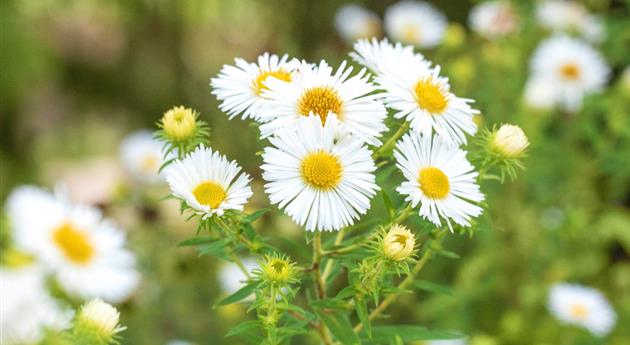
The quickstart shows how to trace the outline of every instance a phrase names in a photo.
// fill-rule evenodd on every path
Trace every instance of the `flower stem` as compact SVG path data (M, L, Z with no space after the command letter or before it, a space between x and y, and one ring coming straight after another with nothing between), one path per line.
M313 242L313 260L312 265L313 271L313 278L317 294L318 299L322 299L325 298L325 283L322 277L320 270L320 265L322 254L321 236L321 232L316 232L312 242ZM332 345L332 340L325 325L320 319L317 326L317 330L323 342L328 345Z
M409 121L405 121L394 134L374 153L373 157L376 158L380 157L389 152L395 144L398 139L407 131L409 127Z

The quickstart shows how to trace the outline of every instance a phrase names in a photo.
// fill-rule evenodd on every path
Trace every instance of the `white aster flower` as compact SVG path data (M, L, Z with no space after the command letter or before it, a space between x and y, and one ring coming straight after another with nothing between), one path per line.
M608 79L609 69L600 53L583 41L562 35L557 35L542 42L533 54L530 65L531 73L530 78L547 81L556 87L556 104L567 110L574 112L581 108L584 96L602 90Z
M266 99L265 104L261 109L261 120L269 122L260 126L262 136L267 137L282 129L289 127L296 127L299 119L312 115L318 115L324 124L329 116L334 114L349 132L361 139L373 145L381 144L377 138L387 129L383 122L387 115L384 105L378 99L382 96L373 92L377 89L369 81L369 76L364 68L356 75L350 77L353 67L347 67L345 60L333 75L333 69L326 62L322 60L318 66L313 66L303 61L292 80L288 82L277 79L272 79L266 82L268 89L263 94Z
M219 107L231 119L242 113L242 119L250 118L258 120L259 116L258 112L263 98L264 91L267 90L267 82L271 79L279 79L287 82L293 80L293 73L297 65L295 60L289 60L288 54L281 57L273 54L265 53L258 57L258 63L250 63L240 58L235 58L235 66L231 65L224 65L217 77L211 79L212 93L222 102Z
M398 42L394 44L390 43L386 38L379 41L375 37L370 40L362 39L354 43L354 51L349 54L354 61L368 68L374 72L379 73L384 70L390 69L397 64L415 58L421 61L425 59L419 54L414 53L413 46L407 45L405 46Z
M431 48L437 46L442 40L445 34L447 24L447 20L443 13L429 3L421 1L406 0L408 1L401 1L390 6L386 9L384 19L385 31L392 40L425 48Z
M550 291L548 305L551 312L557 319L564 323L577 325L586 328L592 333L598 336L604 336L610 332L614 326L616 321L616 314L607 300L598 290L588 287L575 284L560 283L553 286Z
M472 29L484 38L492 40L509 35L517 30L519 22L519 18L513 6L509 2L498 0L500 1L488 1L482 2L474 6L471 11L469 17L469 24Z
M61 196L56 196L35 187L25 186L16 189L8 198L8 215L14 230L13 234L17 248L35 256L52 271L57 282L68 294L85 299L99 297L114 303L122 301L130 295L139 283L139 275L135 268L135 258L125 247L126 241L124 233L108 220L104 220L99 210L88 206L71 204ZM33 210L37 210L37 217L33 217Z
M482 208L474 204L483 200L485 196L481 193L476 181L477 173L465 157L466 153L458 147L450 145L438 137L421 137L416 135L406 134L397 144L397 149L394 153L398 168L402 171L406 181L396 190L401 194L406 196L405 200L411 202L413 208L420 204L419 215L438 226L442 225L441 218L445 219L448 225L452 230L450 219L462 226L470 227L470 218L479 216L482 212Z
M244 287L247 281L247 277L237 264L229 262L222 265L219 270L218 275L219 284L223 291L228 295L232 294ZM255 269L259 268L259 266L255 259L250 258L246 258L241 260L246 270L251 273Z
M605 35L605 29L601 18L592 14L580 3L576 1L554 0L546 0L539 2L536 11L536 16L538 21L541 26L550 30L577 33L586 39L592 42L598 42L602 41Z
M302 226L306 225L307 231L322 230L337 230L351 224L369 209L371 199L378 189L373 173L376 169L369 150L363 145L362 141L340 128L338 121L334 115L328 117L324 125L319 116L302 117L294 130L288 130L280 132L269 140L274 147L267 147L264 151L263 177L268 183L264 186L272 204L277 204L297 223Z
M535 77L529 79L525 85L524 96L524 100L528 107L538 110L549 110L554 107L559 98L560 88L545 77Z
M175 161L165 169L166 179L174 196L182 200L197 213L205 218L216 214L220 216L227 210L237 210L242 211L246 202L253 194L249 184L250 178L247 173L240 174L241 168L233 161L228 161L226 157L211 149L200 145L195 151L188 154L185 158Z
M120 147L120 154L121 160L126 171L138 182L155 183L163 181L163 175L159 173L159 169L163 163L163 156L162 151L163 143L154 138L151 132L146 130L142 130L131 134L124 139Z
M406 118L410 123L411 129L425 136L431 136L433 131L447 142L461 144L466 142L466 134L472 135L477 131L477 127L473 120L473 115L480 113L469 105L473 100L458 97L451 93L448 78L440 76L440 67L429 68L429 63L420 56L414 55L399 59L397 64L387 64L381 73L374 80L385 90L385 104L396 111L394 117L399 118Z
M68 327L72 313L62 308L49 294L46 289L43 268L33 265L12 268L0 267L0 344L11 345L36 344L43 340L45 330L59 331Z
M370 11L363 7L355 4L346 4L338 9L335 18L335 26L341 37L346 41L351 42L361 38L367 38L379 36L381 32L381 23L379 18L374 12Z

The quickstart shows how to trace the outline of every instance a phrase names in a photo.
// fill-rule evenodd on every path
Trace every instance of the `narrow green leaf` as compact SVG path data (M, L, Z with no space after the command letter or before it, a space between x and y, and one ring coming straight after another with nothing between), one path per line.
M449 287L423 280L419 280L415 282L414 283L414 287L418 288L419 289L431 292L436 293L448 295L453 295L452 291Z
M195 237L185 240L181 242L177 245L178 247L193 246L201 244L211 243L218 240L218 239L212 237L206 236L198 236L200 237Z
M457 339L463 336L460 334L451 332L436 330L430 330L422 326L410 325L390 325L386 326L374 326L372 332L372 337L368 338L366 333L362 331L362 344L378 344L389 343L393 341L399 341L398 338L404 343L413 341L428 340Z
M354 331L352 325L346 316L340 312L328 313L321 310L316 310L316 312L320 318L328 328L336 339L344 345L355 345L361 343L358 337Z
M309 303L310 306L316 308L325 308L334 309L345 310L347 307L348 303L342 300L335 298L325 298L327 299L317 300L313 301Z
M261 328L260 322L256 320L251 320L249 321L245 321L230 329L226 335L226 337L235 336L233 335L238 335L244 332L248 332L254 330L260 330Z
M458 259L461 257L456 253L451 251L445 250L441 249L443 250L438 250L436 253L441 256L453 259Z
M249 283L234 293L228 296L214 304L213 308L227 305L232 304L241 300L247 297L252 294L258 285L258 282L254 281Z
M371 323L368 316L367 303L364 298L355 298L355 304L357 315L365 330L370 339L372 335L372 330Z
M388 213L388 219L393 219L395 212L395 208L392 203L391 199L385 191L386 190L381 190L381 194L383 199L384 206Z
M199 245L198 248L199 256L201 256L209 254L219 258L227 260L229 258L225 252L225 246L230 242L230 238L224 238L215 241L209 244Z
M245 218L246 223L251 223L253 222L271 210L268 208L263 208L249 215Z

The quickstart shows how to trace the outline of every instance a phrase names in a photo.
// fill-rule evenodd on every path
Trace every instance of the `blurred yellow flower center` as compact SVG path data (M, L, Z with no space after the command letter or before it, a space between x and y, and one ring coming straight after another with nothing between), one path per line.
M564 65L560 68L560 73L565 79L570 80L575 80L579 78L580 76L580 71L577 65L573 63L568 63Z
M284 70L281 68L275 71L263 71L261 70L256 79L253 86L255 91L257 95L261 95L264 90L268 90L268 87L264 84L268 77L271 76L283 81L288 82L292 81L292 76L290 72Z
M428 78L419 81L414 88L415 98L420 108L425 110L432 114L441 114L446 108L448 104L448 100L446 96L446 90L440 85L435 83L432 78Z
M200 184L193 190L193 194L197 201L201 204L209 207L215 209L219 207L221 203L225 200L226 196L226 192L223 187L218 184L213 182L208 181Z
M450 185L449 180L445 173L441 170L437 168L433 167L428 167L420 169L418 181L420 185L419 187L422 192L428 197L432 199L442 199L446 197L450 189Z
M322 151L309 154L305 157L301 164L301 173L303 178L309 185L323 189L329 189L337 186L341 178L343 169L338 157L335 155Z
M333 113L340 117L343 103L337 91L329 86L321 86L319 87L314 87L307 90L303 93L298 103L299 109L299 113L304 116L308 116L311 112L319 116L324 124L329 113Z
M420 39L420 36L419 29L416 25L412 24L408 24L403 27L402 32L402 40L407 43L418 43Z
M184 108L182 105L171 109L164 114L162 118L162 127L167 136L173 140L178 141L189 139L194 134L196 127L196 119L194 111L189 108Z
M85 232L77 228L73 225L71 223L65 222L53 231L53 241L59 248L66 257L66 258L75 263L82 264L88 263L94 255L94 248Z
M159 167L159 158L154 155L146 155L142 160L141 164L142 170L148 173L158 172L157 171Z
M584 305L580 304L575 304L571 306L570 311L571 315L576 318L580 319L584 319L587 316L588 312L587 308Z

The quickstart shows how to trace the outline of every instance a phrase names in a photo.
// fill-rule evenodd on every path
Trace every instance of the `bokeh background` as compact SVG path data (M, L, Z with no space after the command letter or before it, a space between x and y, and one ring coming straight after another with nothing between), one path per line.
M8 0L0 2L1 41L0 74L0 191L3 203L11 189L24 183L50 187L63 183L75 200L97 205L126 229L130 248L136 253L143 278L140 288L120 309L125 330L123 344L164 344L173 339L185 339L198 344L239 344L237 339L223 337L229 328L252 316L240 304L212 310L211 305L221 297L220 260L174 245L192 235L195 226L180 218L175 203L159 201L168 192L165 186L140 186L123 171L118 148L125 135L140 129L152 129L165 110L179 104L196 109L211 128L212 146L241 164L255 179L251 210L269 205L261 186L259 152L263 146L256 127L245 121L227 119L210 93L209 80L237 56L250 61L266 51L317 61L324 58L335 67L352 48L335 31L334 16L343 2L330 0L287 1L283 0L134 0L120 1ZM630 90L621 79L623 69L630 64L630 3L622 1L588 0L584 5L604 18L606 37L598 47L613 70L605 93L586 98L584 108L576 114L559 111L533 111L522 100L531 53L547 33L535 24L532 1L514 2L522 21L519 33L495 43L479 38L466 25L472 1L436 1L436 6L446 14L451 27L439 47L420 51L443 68L458 96L475 99L485 126L507 122L523 127L531 143L525 170L514 183L482 185L490 206L487 224L472 236L452 235L445 246L460 255L460 259L437 257L419 277L443 287L403 296L391 311L393 320L464 332L473 344L630 344ZM618 315L617 326L606 340L594 338L584 330L559 324L546 309L548 287L557 281L572 281L598 288L610 301ZM275 209L255 224L261 233L303 242L303 232ZM357 1L379 15L393 1ZM299 249L292 252L296 260L306 262ZM3 231L1 247L8 247L9 238ZM297 337L294 344L310 343L308 338Z

